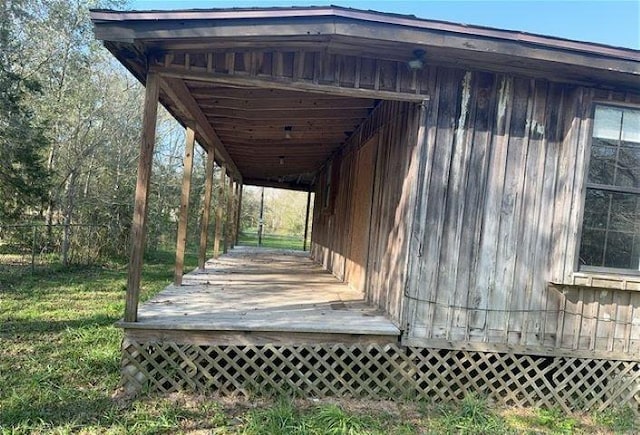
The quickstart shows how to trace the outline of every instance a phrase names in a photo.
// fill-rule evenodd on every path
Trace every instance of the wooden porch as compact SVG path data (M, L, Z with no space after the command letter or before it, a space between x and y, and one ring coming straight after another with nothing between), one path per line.
M220 257L206 262L204 269L198 269L184 276L181 286L170 285L155 297L140 306L137 322L119 322L129 336L137 339L167 341L204 345L213 344L258 344L269 343L304 344L326 342L395 343L399 340L400 331L382 312L367 303L362 292L353 289L310 260L308 252L281 250L239 246Z

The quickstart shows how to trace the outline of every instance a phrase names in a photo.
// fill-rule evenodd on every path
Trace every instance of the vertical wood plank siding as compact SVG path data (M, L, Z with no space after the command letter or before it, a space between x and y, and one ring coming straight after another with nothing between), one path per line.
M637 101L638 96L609 94L599 96L591 89L539 80L500 74L439 69L435 78L435 88L429 106L427 142L421 158L425 176L420 180L415 208L407 283L407 341L415 344L480 342L488 348L496 344L531 350L553 347L568 349L628 353L640 350L640 326L634 325L633 318L637 318L640 293L618 290L569 286L577 263L589 137L594 97L615 101Z
M594 99L640 103L639 95L610 92L512 75L434 67L424 69L416 78L431 98L419 139L419 104L383 101L332 163L331 198L325 202L327 170L318 176L314 211L312 256L338 277L365 289L367 298L405 329L405 341L413 345L457 346L453 343L473 343L490 348L494 345L525 351L557 348L627 354L640 351L640 292L578 286L575 278ZM363 237L368 227L368 255L363 255ZM364 279L352 270L354 262L363 267ZM361 211L370 201L372 210L368 219Z
M354 287L364 290L368 301L380 307L398 324L401 320L408 242L408 231L411 221L410 197L413 191L414 178L410 177L410 167L417 136L419 106L415 103L393 102L382 102L373 112L370 117L353 135L341 154L332 159L331 170L335 175L331 181L331 198L325 202L328 165L319 175L319 180L316 184L312 236L312 257L339 278L344 279Z

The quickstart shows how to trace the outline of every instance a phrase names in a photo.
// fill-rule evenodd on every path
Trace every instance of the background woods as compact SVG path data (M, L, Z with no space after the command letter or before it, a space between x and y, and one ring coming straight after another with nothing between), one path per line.
M54 0L8 0L0 9L0 124L0 142L0 244L5 254L19 251L26 255L54 254L63 264L92 262L100 258L127 256L141 124L142 86L94 39L88 12L90 8L124 8L126 3L116 1ZM174 247L183 163L184 131L165 111L160 109L149 215L148 251ZM267 190L265 205L265 232L302 235L306 194ZM189 245L195 246L202 206L206 157L198 146L194 165L189 222ZM252 232L257 231L260 200L258 189L247 188L243 200L242 229ZM216 168L214 179L218 181L220 168ZM213 205L219 193L214 189Z

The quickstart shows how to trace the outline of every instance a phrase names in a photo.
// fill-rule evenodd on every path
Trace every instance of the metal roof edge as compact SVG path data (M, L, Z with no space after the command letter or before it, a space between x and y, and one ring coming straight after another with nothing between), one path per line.
M619 47L593 42L578 41L559 37L473 25L419 18L412 15L405 15L333 6L298 7L202 9L150 11L120 11L104 9L94 9L90 11L92 21L96 24L114 22L140 21L189 20L265 19L270 18L276 19L320 17L336 17L383 24L396 25L418 29L446 32L534 45L560 50L580 52L640 62L640 50L623 47Z

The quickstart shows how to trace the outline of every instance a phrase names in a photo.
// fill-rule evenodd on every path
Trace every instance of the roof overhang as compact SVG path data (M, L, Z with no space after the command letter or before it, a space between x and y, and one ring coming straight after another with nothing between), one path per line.
M91 11L97 38L143 83L148 71L158 72L162 78L161 102L184 124L196 122L199 142L206 148L217 150L217 156L238 178L242 176L257 183L299 188L308 188L321 164L339 148L381 99L416 101L428 98L424 91L415 86L402 68L417 50L424 50L429 64L511 73L602 88L637 90L640 82L640 51L504 30L419 19L413 17L333 7L159 11ZM346 85L336 75L326 80L310 67L332 61L334 55L349 59L360 69L372 62L372 86L359 85L359 76ZM301 135L293 137L294 144L284 128L299 126ZM280 157L289 151L286 171ZM379 74L391 74L391 86ZM258 70L268 61L269 71ZM282 71L289 64L292 71Z

